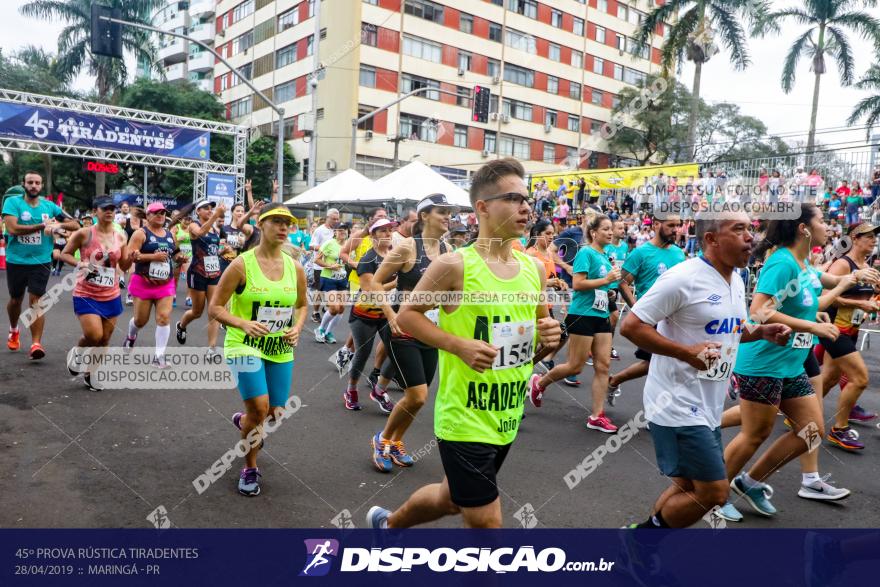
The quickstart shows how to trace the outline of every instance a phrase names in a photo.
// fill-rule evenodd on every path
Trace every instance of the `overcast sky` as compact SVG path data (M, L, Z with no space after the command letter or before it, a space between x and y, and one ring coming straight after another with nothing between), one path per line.
M805 140L809 122L813 80L809 60L802 60L799 65L796 86L791 94L784 94L779 85L783 58L792 42L804 29L790 23L779 36L749 41L752 64L746 71L738 72L731 67L724 52L717 55L703 67L702 86L702 97L713 102L726 101L738 104L744 112L762 119L772 133L802 133L799 138ZM4 53L8 53L28 43L37 44L53 52L56 48L56 40L62 26L28 19L18 13L17 8L24 0L4 0L0 9L0 37ZM823 76L817 125L818 129L843 127L852 109L863 94L851 88L842 88L838 82L836 65L829 59L829 72ZM861 76L873 60L873 51L867 42L851 37L856 59L857 78ZM826 144L844 141L862 141L866 133L862 129L820 134L817 139ZM681 80L689 89L692 83L693 67L688 62L681 73ZM80 89L92 88L92 81L82 75L75 85ZM796 0L776 0L778 7L801 4ZM872 14L880 18L880 9L871 9Z

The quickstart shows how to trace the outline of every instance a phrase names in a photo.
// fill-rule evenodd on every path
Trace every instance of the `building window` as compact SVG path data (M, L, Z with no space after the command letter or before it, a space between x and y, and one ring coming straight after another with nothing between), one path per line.
M497 95L491 95L490 98L489 112L494 113L498 112L498 108L499 100Z
M437 121L409 114L400 114L400 134L412 140L419 140L429 142L436 142L437 138Z
M232 54L237 54L241 53L249 49L253 44L253 29L233 40Z
M494 23L490 23L488 32L489 36L489 40L497 42L501 42L502 38L502 28L500 24Z
M459 51L458 58L458 66L460 70L466 71L470 71L471 67L472 60L472 56L469 52Z
M471 107L471 89L465 87L457 86L456 89L457 96L456 99L456 105L469 108Z
M597 25L595 36L597 42L601 44L605 44L606 40L606 29L603 27Z
M591 134L596 134L600 133L603 123L600 121L595 121L595 120L590 122L590 130Z
M438 23L443 23L443 6L427 0L408 0L405 4L405 13L414 16Z
M313 55L314 49L314 36L312 35L307 38L306 44L307 42L306 51L306 55L310 56Z
M643 72L629 68L625 68L624 73L624 81L629 84L634 85L642 85L646 80L646 74Z
M378 45L378 37L376 24L362 23L361 30L361 38L362 44L375 47Z
M363 0L363 2L371 5L378 6L378 0Z
M425 88L440 88L439 82L422 77L409 74L403 74L402 81L402 91L406 93ZM439 92L432 91L428 91L416 95L433 100L439 100L440 96Z
M275 68L277 69L295 62L297 54L297 42L280 49L276 52L275 63Z
M487 61L487 75L494 78L500 76L500 62L497 60L489 58Z
M403 52L407 55L423 59L437 63L440 63L442 59L442 48L440 44L416 37L408 36L404 36Z
M578 17L574 17L573 29L573 33L579 36L583 36L585 31L584 24L584 20Z
M641 12L630 7L628 10L627 20L633 25L640 26L644 16Z
M555 148L554 144L545 143L543 149L543 163L554 164L556 163Z
M505 44L509 47L523 51L532 54L536 54L536 42L535 37L512 29L507 29L506 32Z
M466 126L460 125L455 125L454 130L454 146L459 147L466 148L468 143L468 130Z
M616 46L619 51L625 51L626 47L626 37L618 32L616 35Z
M617 11L617 17L623 20L627 20L627 6L621 2L618 2Z
M573 99L580 100L581 96L581 84L576 82L571 81L569 87L569 97Z
M374 116L359 123L357 127L360 130L365 130L372 131L373 129ZM359 105L358 110L357 117L360 118L366 115L375 109L371 107Z
M580 162L579 161L577 149L573 147L566 147L566 158L570 165L577 167L576 163Z
M591 103L598 106L602 106L603 100L603 93L601 90L593 89L591 99Z
M559 81L558 77L554 76L548 76L547 81L547 92L554 94L558 94L559 89L558 87Z
M278 18L278 31L280 32L299 24L299 9L298 6L281 14Z
M635 40L631 38L627 38L626 43L627 51L633 55L640 57L644 59L648 59L650 54L650 50L648 44L646 43L639 44L635 42Z
M559 10L551 9L551 26L558 28L562 28L562 14Z
M235 101L229 104L229 117L234 119L248 115L252 112L252 97L248 95L248 97Z
M296 82L293 80L274 87L274 102L280 103L292 100L296 97Z
M618 64L613 64L613 76L615 80L622 81L624 76L623 75L623 66Z
M598 57L594 57L593 66L593 72L599 75L602 75L604 70L604 59Z
M537 2L534 0L509 0L508 5L509 9L520 14L533 19L537 19Z
M597 3L597 8L599 11L607 13L608 9L607 0L598 0Z
M547 126L556 127L558 119L558 113L554 110L547 109L545 113L545 119L544 123L546 127Z
M244 79L251 80L252 78L253 67L253 63L248 63L243 65L238 68L242 75L241 75ZM238 75L233 76L236 78L234 85L241 83L240 78Z
M496 133L493 131L485 131L484 136L483 150L492 153L496 153Z
M551 60L559 62L561 59L561 50L560 46L550 42L549 47L548 56Z
M255 5L255 0L246 0L235 7L232 11L233 15L232 22L236 22L254 13Z
M501 135L499 142L499 153L503 156L511 156L520 159L530 159L530 143L529 139L525 138L506 135Z
M620 97L617 95L613 95L612 98L612 108L618 108L620 105Z
M507 64L504 70L504 80L510 82L529 87L534 86L534 73L532 70L511 64Z
M365 87L376 88L376 72L375 68L361 64L360 68L359 81L359 85Z
M583 53L579 51L572 51L571 65L579 69L583 67Z
M578 116L573 114L569 114L567 121L567 127L569 131L578 132L579 130L579 120Z
M532 105L518 100L504 99L502 103L502 113L521 120L532 121Z
M468 34L472 34L473 32L474 19L472 15L463 13L460 16L459 27L460 31Z

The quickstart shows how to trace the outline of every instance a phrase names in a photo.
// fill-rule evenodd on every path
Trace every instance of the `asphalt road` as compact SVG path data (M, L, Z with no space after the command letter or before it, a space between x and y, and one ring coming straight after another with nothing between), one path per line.
M235 389L190 390L174 389L88 391L67 373L63 358L80 333L68 293L47 313L46 360L28 361L29 333L22 331L22 352L0 351L0 493L0 528L59 527L150 527L149 514L161 506L174 527L330 527L348 519L363 528L366 509L375 504L395 508L421 485L442 479L442 467L432 437L433 402L431 397L406 436L408 451L420 457L414 467L381 474L372 469L369 438L382 427L384 417L362 390L363 412L345 411L341 399L344 383L327 359L336 347L317 343L307 330L297 352L293 389L303 405L270 436L260 458L264 491L257 498L244 498L235 491L241 460L200 495L192 482L238 442L238 433L229 419L242 405ZM499 478L505 527L521 527L521 518L540 527L613 527L645 519L653 501L668 484L657 470L649 432L641 431L624 444L584 427L591 369L585 366L580 389L554 385L539 411L527 405L527 416ZM854 491L850 498L834 504L807 501L796 496L801 473L794 462L772 478L778 514L772 519L761 518L740 501L746 519L736 527L880 527L879 430L872 425L858 427L868 447L863 454L848 454L824 444L821 450L822 473L833 473L833 481ZM616 407L607 411L619 426L640 412L643 380L626 384ZM880 335L865 358L871 369L871 385L861 402L864 407L880 411L878 392ZM563 477L603 444L611 449L591 473L570 490ZM611 362L614 372L633 361L633 346L619 336L615 344L624 360ZM188 348L206 344L205 318L190 326ZM126 308L111 344L121 345L131 309ZM153 345L153 324L142 330L138 347ZM0 303L8 302L4 271L0 272ZM458 527L460 520L449 518L433 524L439 527ZM347 324L336 327L341 342L347 334ZM827 408L831 412L836 392L830 393ZM174 312L174 321L184 312L183 303ZM725 443L732 438L732 431L724 431Z

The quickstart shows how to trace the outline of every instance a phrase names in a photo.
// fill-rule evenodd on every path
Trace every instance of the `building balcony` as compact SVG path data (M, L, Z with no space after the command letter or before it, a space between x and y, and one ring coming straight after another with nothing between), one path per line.
M190 28L188 36L196 40L207 44L212 45L214 41L215 31L215 26L213 22L208 23L197 24Z
M171 82L186 79L188 74L186 64L182 62L165 67L165 71L166 81Z
M188 52L188 42L182 39L178 39L173 41L164 47L160 47L158 51L158 59L167 63L173 63L180 62L185 60Z
M155 25L162 30L172 32L178 29L184 29L188 27L190 22L189 16L184 12L180 12L172 18L164 22Z
M188 10L190 17L197 18L206 15L211 15L215 14L215 0L192 0Z
M188 67L190 71L197 72L204 72L213 70L215 58L212 54L206 51L202 51L197 53L190 53L188 60Z

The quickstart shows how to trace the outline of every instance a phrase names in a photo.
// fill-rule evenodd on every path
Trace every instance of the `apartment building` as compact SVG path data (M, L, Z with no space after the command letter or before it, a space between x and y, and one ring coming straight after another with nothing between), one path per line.
M356 140L357 169L374 178L416 158L452 178L464 178L488 159L499 155L520 158L529 172L543 172L567 165L599 169L618 163L599 134L623 88L659 71L660 50L665 27L659 27L652 46L637 46L633 37L652 0L323 0L316 28L316 0L220 0L216 7L216 48L285 111L287 136L306 173L313 164L318 182L349 167L352 119L395 100L399 93L428 88L360 125ZM214 69L214 90L226 104L228 119L257 128L259 133L274 135L275 112L219 62ZM492 92L490 120L485 124L472 121L471 96L474 85L487 86ZM312 127L317 131L317 161L308 161ZM304 175L296 177L295 191L301 191ZM312 76L319 63L320 74Z
M213 91L214 67L215 57L198 45L181 39L157 35L158 58L168 82L189 80L205 91ZM213 46L216 31L215 22L215 8L216 0L168 0L155 13L152 18L153 25L165 31L185 34L206 44ZM145 69L141 63L138 74L143 76Z

